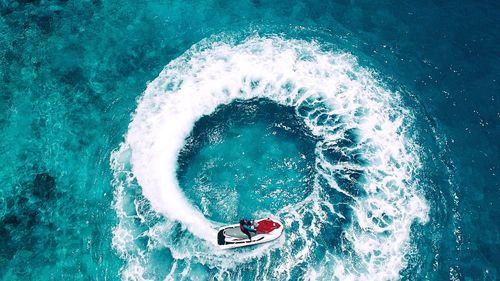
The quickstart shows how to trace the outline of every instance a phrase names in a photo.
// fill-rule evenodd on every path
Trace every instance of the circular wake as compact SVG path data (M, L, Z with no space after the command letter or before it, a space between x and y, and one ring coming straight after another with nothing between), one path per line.
M407 131L413 119L410 113L403 107L399 94L385 89L368 70L358 66L353 55L321 49L318 43L274 37L269 38L253 37L238 43L208 39L196 45L166 66L157 78L149 84L139 103L123 144L112 155L111 164L114 172L115 206L119 221L114 231L113 245L127 263L122 272L124 279L152 279L177 278L189 275L223 278L253 278L258 281L265 277L284 279L329 277L333 275L341 279L396 279L406 264L407 255L411 255L410 230L414 222L426 223L428 208L418 189L417 176L420 164L418 150ZM274 213L285 225L285 235L277 242L254 248L231 251L218 250L216 244L216 229L220 223L208 220L197 208L190 204L180 188L176 175L178 156L197 119L214 112L217 107L239 100L248 100L262 97L281 105L292 107L318 141L315 147L315 174L310 185L312 190L306 198ZM251 274L239 265L253 263ZM264 210L261 215L271 215Z

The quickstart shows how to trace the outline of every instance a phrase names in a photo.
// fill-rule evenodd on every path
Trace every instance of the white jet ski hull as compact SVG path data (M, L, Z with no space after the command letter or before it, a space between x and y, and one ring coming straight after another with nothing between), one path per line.
M218 244L221 249L228 249L254 245L269 242L274 240L280 237L283 232L284 228L283 224L277 220L268 218L255 221L257 225L256 230L257 228L258 233L251 233L251 241L247 235L240 230L239 224L228 225L220 228L218 234ZM259 222L260 224L261 227L259 229ZM263 232L259 232L260 229Z

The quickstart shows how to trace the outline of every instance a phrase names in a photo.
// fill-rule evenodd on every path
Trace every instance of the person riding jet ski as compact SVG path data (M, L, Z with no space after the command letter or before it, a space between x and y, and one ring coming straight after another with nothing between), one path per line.
M222 249L230 249L270 242L279 238L282 234L284 230L284 224L273 218L263 218L261 219L249 221L245 219L240 220L240 222L235 224L227 225L220 227L217 236L217 244Z
M251 238L251 232L257 233L257 232L252 226L252 222L246 219L241 219L240 222L240 230L247 235L250 241L252 241Z

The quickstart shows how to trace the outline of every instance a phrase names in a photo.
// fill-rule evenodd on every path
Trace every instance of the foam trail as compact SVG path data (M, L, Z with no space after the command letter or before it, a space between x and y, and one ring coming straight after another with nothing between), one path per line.
M202 214L189 204L179 187L175 173L178 153L183 146L183 142L196 118L188 108L184 108L180 103L165 114L159 114L153 118L142 119L138 118L133 121L126 142L133 144L132 163L139 163L132 166L139 185L143 187L143 193L150 201L154 209L166 215L172 220L182 221L189 231L206 241L214 243L216 236L216 232L211 224L206 220ZM142 104L136 112L154 110L157 105L147 102ZM146 163L154 163L154 165L143 165ZM140 126L133 126L138 122Z
M123 258L128 260L129 268L123 272L135 272L142 277L143 271L137 269L138 263L146 267L148 251L157 247L167 247L175 259L194 261L217 269L219 276L239 276L236 265L256 259L263 268L258 271L262 278L270 276L280 279L291 279L293 269L308 262L318 245L316 238L329 223L327 217L337 217L345 221L353 221L343 226L343 238L340 250L328 248L320 265L308 264L308 277L320 278L333 275L337 278L351 280L368 278L377 280L398 279L400 270L406 265L405 256L408 252L411 226L415 221L427 222L428 207L418 192L416 176L419 170L418 149L407 136L405 123L411 122L410 114L402 108L398 94L387 91L377 83L369 71L358 66L353 56L347 54L324 51L316 43L272 37L268 38L252 37L238 44L206 40L198 44L168 65L147 88L139 103L124 142L112 157L112 167L115 173L115 207L120 219L113 242ZM236 99L250 99L255 97L266 98L283 105L294 107L314 135L322 139L316 146L316 176L313 191L305 200L281 211L276 215L286 224L287 229L296 228L278 243L267 245L245 252L218 251L215 246L215 224L206 219L203 214L189 203L179 186L176 177L177 156L197 119L213 112L219 105L227 104ZM132 215L128 215L126 204L127 193L135 189L134 180L142 189L142 193L151 205L155 214L161 214L168 220L137 235L118 236L133 227ZM353 214L343 214L340 207L329 200L332 193L343 195ZM136 240L135 236L146 236L151 240L148 249L126 247ZM169 274L170 278L188 273L189 269L173 269ZM279 251L281 259L278 264L272 262L269 251ZM189 231L180 232L173 226L178 222ZM342 157L334 161L328 157L333 151ZM342 181L356 182L356 187L341 185ZM137 262L137 255L144 257ZM351 249L348 256L344 251ZM312 219L303 221L306 216Z

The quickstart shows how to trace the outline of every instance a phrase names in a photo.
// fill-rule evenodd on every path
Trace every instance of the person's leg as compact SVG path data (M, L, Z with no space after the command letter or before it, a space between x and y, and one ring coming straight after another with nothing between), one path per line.
M249 231L245 229L244 228L243 233L245 233L247 235L249 240L251 240L251 235Z

